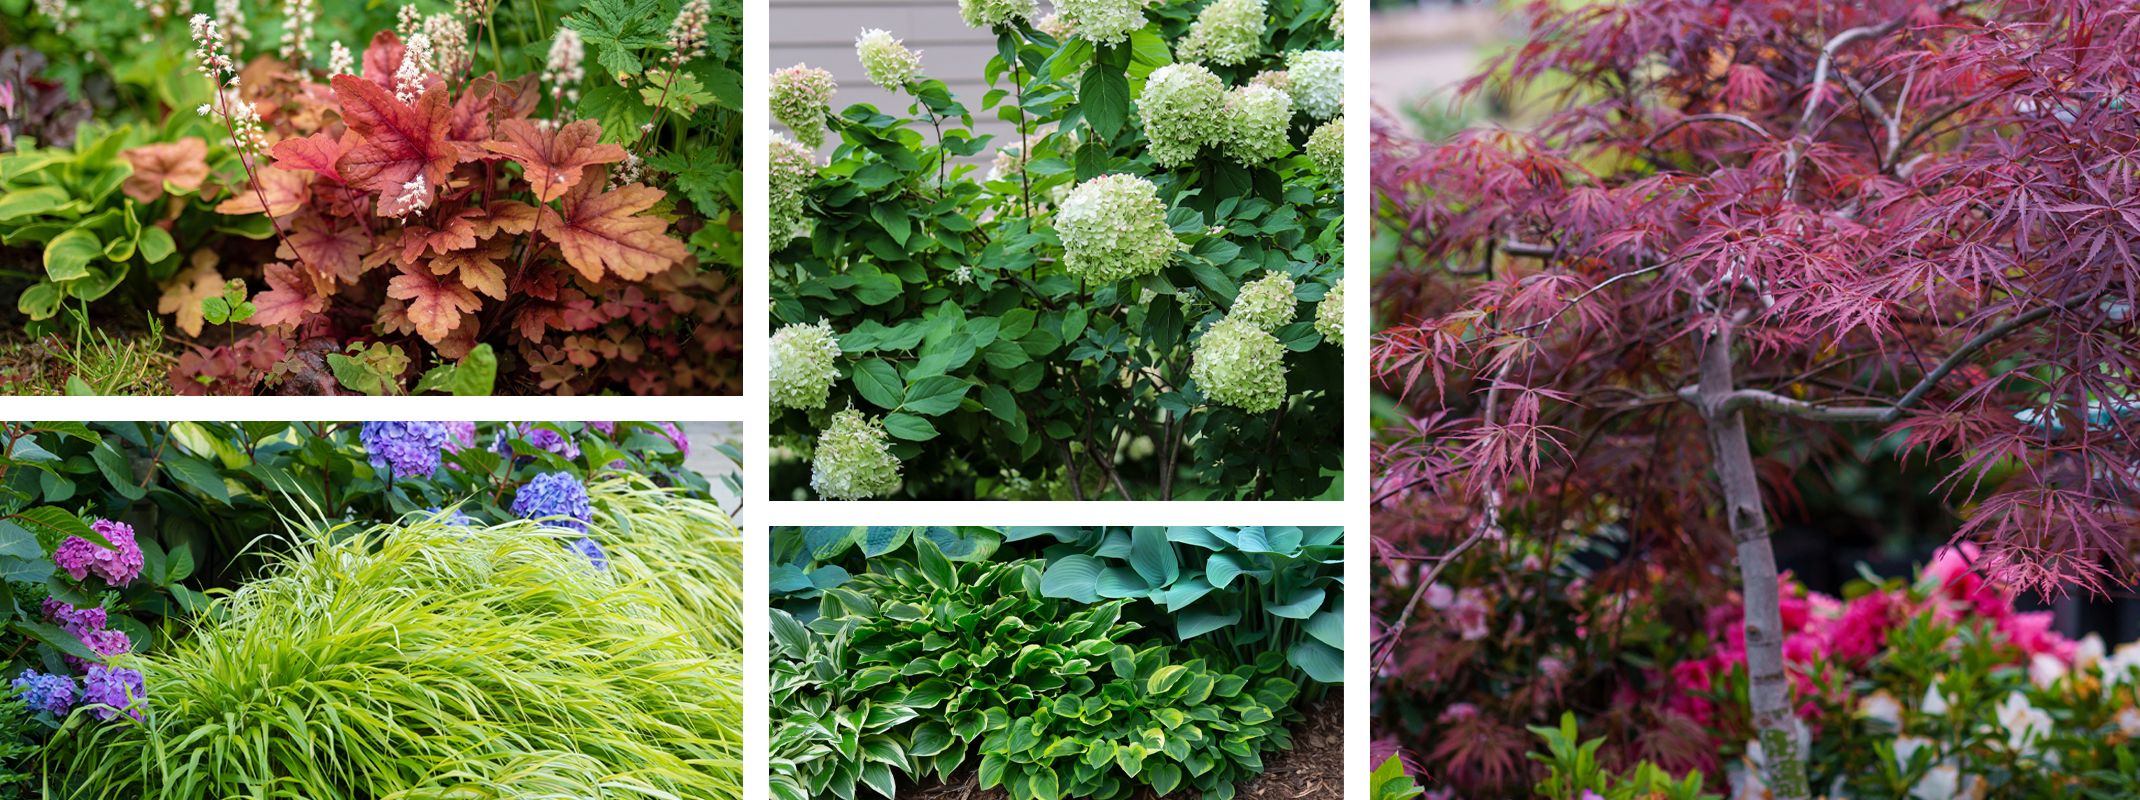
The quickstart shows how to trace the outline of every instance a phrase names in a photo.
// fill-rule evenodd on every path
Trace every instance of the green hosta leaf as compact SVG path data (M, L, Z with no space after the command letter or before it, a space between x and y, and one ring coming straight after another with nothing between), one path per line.
M1151 695L1162 695L1175 687L1188 671L1186 667L1178 665L1167 665L1160 668L1152 674L1145 684L1146 694Z
M948 681L941 678L930 678L910 690L905 701L907 705L917 708L925 708L934 706L952 695L957 688Z
M1146 782L1151 786L1155 796L1165 796L1171 793L1180 785L1183 774L1183 770L1175 764L1154 764L1148 771Z
M1172 544L1167 538L1163 528L1156 526L1136 526L1132 533L1132 545L1129 560L1133 568L1144 580L1145 586L1157 588L1171 586L1179 574L1179 563Z
M1215 589L1203 576L1193 576L1178 582L1164 593L1163 599L1169 613L1174 613L1201 599Z
M983 713L977 709L970 709L954 715L952 722L952 732L960 739L969 742L984 732L983 727L985 720Z
M1099 602L1098 581L1104 564L1100 560L1081 554L1066 555L1049 566L1042 579L1041 592L1044 597L1073 599L1081 603L1090 604Z
M87 277L89 263L103 256L104 246L95 233L85 228L71 228L54 238L44 246L43 262L47 276L53 281L62 282Z
M779 609L771 609L770 633L787 657L799 660L805 658L809 652L811 642L814 638L791 614Z
M884 684L898 677L898 669L886 666L874 666L862 670L854 675L850 681L848 688L852 691L858 692Z
M889 736L879 735L865 736L861 741L861 749L864 760L904 766L906 760L906 751L898 742Z
M927 539L918 539L916 545L918 566L924 577L932 584L941 589L955 589L958 585L955 569L934 542Z
M919 757L933 756L949 748L954 742L952 730L937 720L926 720L916 727L909 738L908 752Z
M1056 737L1034 757L1041 761L1047 761L1059 757L1076 755L1082 752L1084 748L1078 741L1064 737Z
M1206 578L1211 585L1217 588L1224 589L1238 576L1245 571L1242 557L1235 554L1222 552L1213 554L1206 564Z
M802 533L804 546L814 560L822 562L836 559L850 547L862 541L866 529L859 526L803 526Z
M1096 590L1102 598L1140 598L1149 595L1150 589L1138 573L1131 569L1119 567L1107 567L1102 569L1096 583Z
M1058 800L1059 795L1058 782L1058 777L1053 769L1043 766L1036 766L1030 774L1031 795L1038 800Z
M882 796L887 798L896 796L896 782L888 765L884 763L870 762L863 766L861 772L861 782Z
M11 521L0 518L0 556L8 556L24 559L42 559L46 554L34 533Z
M1219 612L1202 607L1192 607L1177 613L1177 636L1184 641L1189 640L1210 632L1236 624L1242 619L1239 610Z
M1287 660L1317 681L1329 684L1343 683L1343 652L1320 641L1310 639L1297 642L1288 650Z
M1003 779L1005 770L1009 763L1008 759L1002 754L984 754L978 770L979 788L984 790L992 788L1001 784Z
M1342 652L1344 645L1344 624L1342 611L1330 610L1317 613L1303 624L1303 630L1316 639Z
M1193 545L1215 551L1233 550L1232 544L1214 536L1210 530L1203 526L1169 526L1167 530L1167 537L1170 541Z
M1284 602L1265 606L1265 611L1270 614L1291 619L1307 619L1320 610L1326 596L1325 591L1318 587L1309 587L1286 598Z

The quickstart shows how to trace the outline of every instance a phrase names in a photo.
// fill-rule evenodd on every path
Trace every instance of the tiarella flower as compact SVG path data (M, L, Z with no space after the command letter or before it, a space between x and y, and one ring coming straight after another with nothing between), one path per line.
M32 712L45 712L56 716L65 716L75 701L78 689L73 679L64 675L39 673L34 670L27 669L10 684Z
M279 57L300 67L308 65L312 57L311 40L314 34L313 27L316 17L312 0L284 0L282 11L284 28L278 51Z
M906 83L921 73L921 53L908 49L883 29L865 29L856 40L857 54L870 80L880 87L893 92L904 92Z
M143 719L142 707L147 703L148 695L142 673L132 669L116 669L94 664L88 670L83 683L82 704L103 706L92 711L100 720L109 721L123 712L137 721Z
M428 34L418 32L407 39L404 58L394 75L396 97L406 103L414 103L424 90L424 73L433 58L432 41ZM404 188L404 192L422 189L420 174L416 181Z
M606 553L594 539L586 537L582 537L569 544L569 549L587 558L594 569L598 571L607 569L610 563Z
M1341 348L1344 346L1344 279L1340 278L1317 304L1314 328L1325 340Z
M220 26L207 14L194 14L189 21L190 32L196 46L195 52L201 72L220 86L224 77L236 75L235 60L226 53Z
M554 35L552 44L546 56L545 68L540 81L550 86L553 100L562 99L565 103L576 104L580 98L578 88L586 76L583 63L585 52L583 40L577 32L571 28L559 27Z
M242 59L244 42L250 42L251 32L246 26L247 18L243 10L240 0L215 0L216 20L223 34L223 44L233 59Z
M125 523L98 519L91 522L91 529L111 544L112 548L103 547L78 536L69 536L53 552L53 562L79 582L93 573L111 587L123 587L139 576L144 564L143 552L137 543L133 529Z
M1230 65L1243 64L1261 52L1262 37L1266 27L1265 0L1215 0L1201 11L1178 46L1176 54L1181 60Z
M782 327L772 338L768 361L770 394L774 406L799 409L823 408L838 373L836 365L841 349L828 322L822 321L816 325L792 324Z
M348 74L354 74L355 66L353 53L339 40L330 42L330 49L328 71L328 76Z
M1030 19L1037 11L1037 3L1033 0L959 0L960 17L968 26L985 28L1010 24L1017 20Z
M1144 10L1151 0L1058 0L1056 7L1063 17L1076 28L1078 35L1096 44L1118 44L1128 39L1131 33L1145 26Z
M1318 172L1335 183L1342 183L1344 179L1345 146L1344 137L1345 116L1341 115L1315 128L1306 143L1305 151Z
M1152 72L1136 105L1150 143L1148 151L1154 162L1163 167L1172 167L1194 159L1203 145L1219 143L1227 129L1225 118L1225 86L1219 78L1201 65L1190 63L1163 66Z
M1343 109L1344 74L1344 55L1343 51L1291 51L1286 54L1288 91L1293 97L1297 110L1317 119L1331 119Z
M772 248L777 250L793 239L810 235L812 225L805 213L804 203L806 191L817 176L817 167L812 150L777 132L771 139L768 164L769 184L769 211Z
M584 532L591 517L591 508L588 495L580 482L569 473L555 472L538 475L520 488L511 507L512 513L524 519L539 520L548 525Z
M82 13L78 6L71 5L65 0L35 0L33 6L51 22L56 33L65 35L81 17Z
M1198 341L1194 351L1190 375L1203 394L1214 402L1258 413L1276 408L1286 394L1284 356L1285 348L1274 335L1248 322L1230 316L1212 326Z
M382 198L379 203L378 210L380 216L401 219L428 208L431 204L432 195L423 174L419 173L412 176L411 180L401 186L399 192Z
M428 60L423 66L424 71L435 74L452 76L464 72L471 60L469 40L468 22L454 12L429 16L424 21L423 30L429 44Z
M769 82L773 118L794 133L797 140L812 150L822 146L827 129L825 123L837 87L833 76L829 71L798 64L792 67L772 72Z
M1293 321L1296 315L1295 283L1285 273L1267 270L1265 277L1247 284L1240 289L1234 304L1227 314L1229 320L1239 320L1266 331L1274 330Z
M451 434L442 422L366 422L360 430L359 437L368 454L368 460L373 469L388 472L393 478L416 477L431 478L441 463L440 454Z
M668 32L666 44L671 53L667 59L672 68L680 68L683 64L704 54L707 42L706 27L710 21L710 0L687 0L680 9Z
M1158 272L1182 245L1166 223L1166 208L1158 199L1156 186L1143 178L1109 173L1077 185L1061 203L1055 219L1058 236L1065 249L1063 264L1068 273L1090 281L1104 283Z
M1224 130L1220 139L1228 156L1246 165L1259 165L1288 154L1293 149L1286 130L1292 116L1292 100L1286 92L1262 86L1251 85L1227 90L1224 100Z
M900 488L900 462L888 450L887 435L880 420L868 417L858 410L850 408L834 414L830 424L817 439L812 465L811 487L819 496L834 500L856 500L888 495Z

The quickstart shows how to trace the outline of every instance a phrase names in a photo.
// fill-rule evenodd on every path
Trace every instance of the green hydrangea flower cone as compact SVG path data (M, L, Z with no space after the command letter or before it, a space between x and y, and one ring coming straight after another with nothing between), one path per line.
M858 410L850 408L834 414L830 425L819 436L812 465L811 487L823 498L838 500L855 500L888 495L900 488L900 462L888 450L888 437L880 420L868 417Z
M817 325L793 324L785 326L772 337L768 360L770 396L775 406L799 409L819 408L824 406L838 373L835 362L842 352L829 323L820 321Z
M1258 414L1276 408L1286 395L1284 356L1285 348L1274 335L1246 321L1229 317L1212 326L1199 341L1193 356L1191 376L1205 396L1215 402Z
M1092 281L1109 282L1152 273L1164 267L1181 243L1165 222L1166 208L1158 199L1155 185L1141 178L1120 174L1100 176L1077 186L1062 202L1056 216L1057 233L1065 248L1064 266L1070 273Z
M1287 274L1268 270L1266 276L1242 287L1234 304L1227 314L1227 319L1245 322L1261 330L1270 331L1292 322L1296 314L1295 284Z
M1344 279L1340 278L1316 306L1315 330L1328 342L1342 348L1344 344Z

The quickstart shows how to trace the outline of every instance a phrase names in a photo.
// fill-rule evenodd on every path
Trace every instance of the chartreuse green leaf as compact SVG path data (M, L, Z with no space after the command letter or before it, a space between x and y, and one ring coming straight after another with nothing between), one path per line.
M103 256L104 246L95 233L85 228L73 228L59 235L46 244L43 259L46 275L51 281L62 282L90 277L89 264Z

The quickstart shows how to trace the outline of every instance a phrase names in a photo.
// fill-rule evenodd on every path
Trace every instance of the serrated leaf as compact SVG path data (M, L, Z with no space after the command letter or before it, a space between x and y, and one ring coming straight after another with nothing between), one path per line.
M623 147L616 144L601 144L602 130L597 121L584 119L556 128L540 128L525 119L507 119L496 126L496 138L482 143L485 149L503 155L522 166L532 191L541 203L557 199L582 182L585 169L592 165L622 162L627 155Z
M556 242L567 263L590 281L601 281L607 273L628 281L639 281L688 257L689 249L680 241L665 234L669 221L643 213L667 195L660 190L633 183L611 191L600 191L607 178L607 168L596 167L561 198L562 213L543 207L538 227L542 234Z

